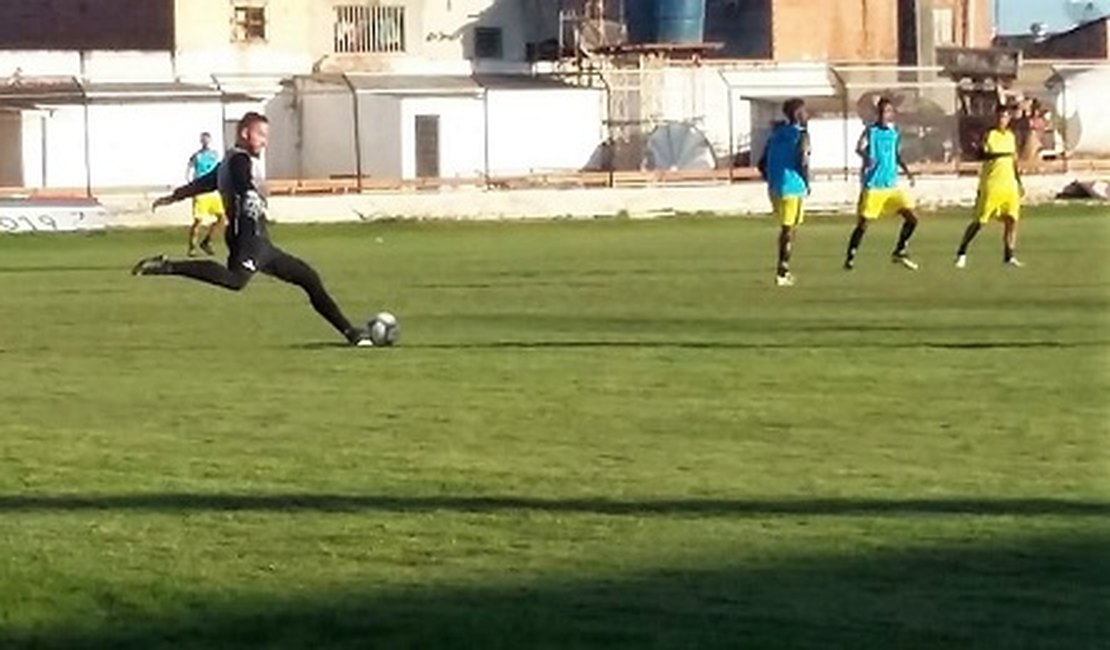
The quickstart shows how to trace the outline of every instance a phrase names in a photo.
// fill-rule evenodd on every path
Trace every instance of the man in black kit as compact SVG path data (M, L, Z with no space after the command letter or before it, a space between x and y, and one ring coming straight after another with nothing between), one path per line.
M177 189L172 194L156 199L153 209L218 189L228 220L225 238L229 253L226 267L210 260L171 260L162 255L145 258L137 263L132 270L133 275L170 275L186 277L237 291L245 287L256 272L265 273L285 282L299 286L306 292L314 309L354 346L371 346L372 342L364 330L352 326L325 289L317 272L305 262L279 249L270 242L267 227L264 171L260 156L268 142L268 119L259 113L249 112L238 122L236 143L214 170Z

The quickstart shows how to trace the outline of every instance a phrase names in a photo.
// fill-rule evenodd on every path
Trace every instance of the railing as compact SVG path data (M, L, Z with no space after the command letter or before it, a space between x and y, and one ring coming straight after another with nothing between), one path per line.
M401 53L405 51L405 6L355 5L341 5L335 7L334 40L334 53Z
M757 170L749 167L731 169L649 172L626 171L618 172L552 172L513 176L438 178L411 179L407 180L367 177L362 180L362 191L375 192L424 191L469 187L495 190L632 188L674 184L726 184L730 182L758 182L760 178ZM289 195L352 194L360 191L355 177L337 177L326 179L273 179L267 182L270 193L276 196ZM1086 159L1071 159L1065 169L1063 161L1045 161L1025 175L1074 173L1079 174L1110 173L1110 160ZM20 196L43 199L80 198L86 196L83 188L0 188L0 197ZM909 166L916 176L952 177L953 166L949 164L917 164ZM161 193L166 188L135 187L131 188L114 188L109 192L119 194ZM979 163L960 163L957 170L959 176L973 176L979 172ZM842 172L825 170L814 173L814 180L840 180Z

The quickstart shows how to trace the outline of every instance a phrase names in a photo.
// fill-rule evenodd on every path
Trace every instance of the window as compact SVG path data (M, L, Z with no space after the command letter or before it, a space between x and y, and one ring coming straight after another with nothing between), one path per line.
M233 16L234 20L232 38L236 42L254 42L266 40L266 11L264 6L242 5L235 5Z
M955 41L953 12L951 8L933 9L933 18L934 46L943 46L952 45Z
M488 59L501 59L503 56L502 28L480 27L476 27L474 37L474 46L475 58Z
M405 7L399 6L340 5L335 7L334 40L334 53L401 53L405 51Z

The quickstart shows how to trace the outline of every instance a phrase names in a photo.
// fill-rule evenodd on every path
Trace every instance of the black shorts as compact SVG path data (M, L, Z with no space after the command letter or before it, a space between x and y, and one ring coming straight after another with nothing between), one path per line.
M227 243L229 250L227 265L228 269L233 271L266 272L277 259L285 256L285 252L272 244L267 238L256 236L241 236L233 238L229 237Z

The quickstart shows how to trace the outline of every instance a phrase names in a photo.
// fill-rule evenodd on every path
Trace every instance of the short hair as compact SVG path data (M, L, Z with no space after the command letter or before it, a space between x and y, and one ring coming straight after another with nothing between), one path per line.
M237 132L241 132L245 129L249 128L258 123L268 123L268 119L266 116L254 111L249 111L239 121L237 125Z
M200 133L201 138L202 137L207 137L211 138L211 133L206 131L204 131Z
M876 104L876 110L880 116L886 106L893 106L894 104L893 100L888 96L881 96L878 100Z
M805 106L804 100L800 98L793 98L786 100L783 104L782 109L785 116L792 119L795 113L801 108Z

